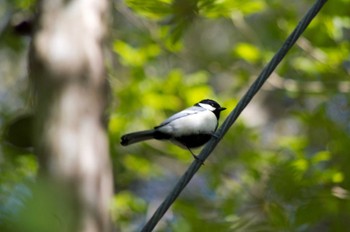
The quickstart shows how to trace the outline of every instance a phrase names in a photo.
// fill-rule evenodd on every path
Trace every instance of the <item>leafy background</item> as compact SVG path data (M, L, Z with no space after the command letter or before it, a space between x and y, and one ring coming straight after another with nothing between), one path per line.
M348 0L328 2L281 64L228 133L158 226L157 231L344 231L350 227L350 204L349 200L350 178L350 109L349 105L350 43L350 4ZM281 45L314 1L307 0L294 1L266 0L149 0L119 0L112 3L107 53L107 63L111 92L109 131L110 147L115 179L115 195L111 206L113 219L118 231L136 231L141 228L192 161L192 157L188 152L168 143L153 141L127 147L119 146L120 136L126 132L153 127L175 112L191 105L204 98L213 98L229 109L222 114L221 122L233 108L250 84ZM0 77L0 125L3 131L13 118L31 110L26 67L29 37L20 37L12 32L13 25L34 12L35 0L2 0L0 4ZM38 165L32 151L15 148L2 139L0 147L0 224L18 223L18 215L26 199L31 196L30 184L35 181Z

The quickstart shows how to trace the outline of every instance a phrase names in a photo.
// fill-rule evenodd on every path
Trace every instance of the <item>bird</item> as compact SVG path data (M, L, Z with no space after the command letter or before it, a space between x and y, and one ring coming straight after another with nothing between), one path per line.
M121 145L125 146L151 139L162 140L167 140L185 149L189 150L194 158L197 159L199 158L193 153L191 149L200 147L207 143L214 134L217 129L221 111L225 110L226 108L219 105L216 101L209 99L204 99L190 107L183 110L171 116L160 124L152 129L134 132L126 134L121 137Z

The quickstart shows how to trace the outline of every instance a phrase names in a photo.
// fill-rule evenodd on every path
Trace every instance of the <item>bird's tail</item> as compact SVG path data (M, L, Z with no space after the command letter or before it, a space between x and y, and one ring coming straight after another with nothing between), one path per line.
M153 139L155 135L155 130L146 130L144 131L135 132L127 134L126 134L121 137L121 145L126 146L135 143L140 142L146 140Z

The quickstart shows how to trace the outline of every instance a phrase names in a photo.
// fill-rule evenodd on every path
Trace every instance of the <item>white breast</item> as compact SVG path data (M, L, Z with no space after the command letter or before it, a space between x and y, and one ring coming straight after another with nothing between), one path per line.
M205 110L197 113L176 119L165 125L157 129L160 131L168 134L172 134L175 137L194 134L199 134L203 133L206 134L210 134L214 132L217 126L217 120L215 114L209 110Z

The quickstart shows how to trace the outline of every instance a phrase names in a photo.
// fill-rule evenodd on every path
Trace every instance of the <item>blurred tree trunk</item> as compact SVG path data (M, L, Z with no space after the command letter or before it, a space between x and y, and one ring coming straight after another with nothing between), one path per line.
M34 33L29 59L30 76L36 97L36 141L35 146L40 162L40 180L45 180L45 184L40 187L40 194L36 193L36 208L39 203L47 205L50 209L38 209L44 217L46 213L57 219L51 231L111 231L109 209L112 196L112 176L106 132L106 121L104 115L107 102L108 92L103 52L103 44L107 28L108 0L43 0L39 2L37 27ZM48 197L55 203L43 201ZM50 195L43 198L43 194ZM53 223L48 220L47 224Z

